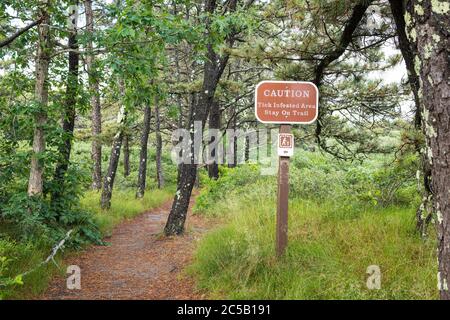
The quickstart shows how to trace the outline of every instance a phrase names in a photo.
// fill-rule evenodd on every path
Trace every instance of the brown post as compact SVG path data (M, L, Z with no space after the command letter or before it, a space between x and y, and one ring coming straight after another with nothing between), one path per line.
M277 209L276 232L276 253L278 257L282 256L284 254L288 239L287 235L288 233L288 205L289 183L289 157L279 156L278 183ZM285 124L281 124L279 132L282 133L291 133L291 125Z

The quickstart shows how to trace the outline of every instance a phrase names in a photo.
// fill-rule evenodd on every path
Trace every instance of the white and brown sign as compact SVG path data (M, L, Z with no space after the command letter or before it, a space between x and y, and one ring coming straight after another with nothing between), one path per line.
M278 136L278 156L285 157L291 157L293 156L294 146L294 137L292 134L284 133L280 133Z

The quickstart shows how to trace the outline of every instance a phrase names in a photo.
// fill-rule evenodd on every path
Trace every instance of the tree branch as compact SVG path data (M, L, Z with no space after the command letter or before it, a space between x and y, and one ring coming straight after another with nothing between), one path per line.
M17 32L12 35L1 41L0 42L0 48L1 48L8 45L21 35L26 32L30 29L39 24L42 22L42 18L38 18L40 19L36 20L25 27L17 31Z

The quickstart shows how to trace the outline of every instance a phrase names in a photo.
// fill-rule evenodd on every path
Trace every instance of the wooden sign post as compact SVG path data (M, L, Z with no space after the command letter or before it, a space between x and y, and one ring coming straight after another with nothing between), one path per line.
M294 149L294 138L291 132L291 124L310 124L316 120L318 113L318 99L319 95L317 87L312 82L277 81L262 81L256 86L255 95L255 115L258 120L263 123L276 123L280 124L278 143L278 154L279 158L278 179L277 209L276 222L276 253L278 257L284 255L288 240L288 206L289 184L289 161Z

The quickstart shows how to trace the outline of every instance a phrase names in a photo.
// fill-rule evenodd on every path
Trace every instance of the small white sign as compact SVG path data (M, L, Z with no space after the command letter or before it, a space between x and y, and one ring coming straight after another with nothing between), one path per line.
M284 133L279 133L278 138L278 156L288 157L292 157L293 156L294 146L294 137L292 134Z

